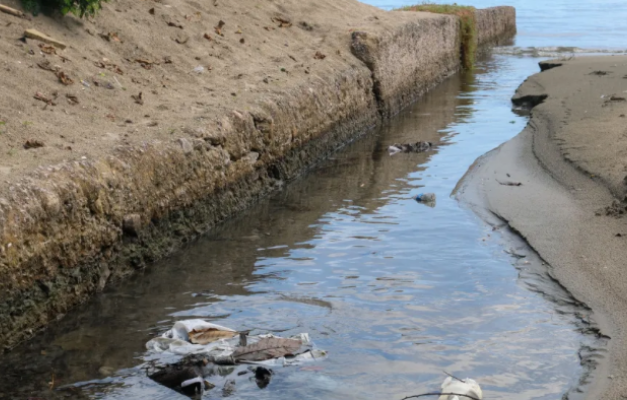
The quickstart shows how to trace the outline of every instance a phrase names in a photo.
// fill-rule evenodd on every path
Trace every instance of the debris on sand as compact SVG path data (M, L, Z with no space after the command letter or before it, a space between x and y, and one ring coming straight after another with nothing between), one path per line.
M39 140L29 139L24 143L23 147L28 150L29 149L44 147L44 143L43 142Z
M215 27L214 28L216 34L220 36L224 36L222 32L222 28L224 27L226 23L222 20L221 20L217 23L219 24Z
M0 4L0 12L1 12L15 16L21 18L29 20L31 19L29 16L21 11L12 8L7 6L3 5Z
M74 105L75 105L79 104L79 100L78 100L77 96L70 94L66 94L66 98L67 98L69 104Z
M605 76L612 73L613 72L609 71L596 70L594 71L589 73L589 75L601 76Z
M44 53L50 55L57 55L56 50L54 46L43 44L45 43L40 43L39 46L40 50Z
M142 105L144 104L143 97L143 93L141 92L140 91L138 95L131 95L136 104Z
M36 92L34 96L35 99L47 103L45 104L50 105L55 106L56 104L53 100L48 98L40 92Z
M123 75L124 73L119 66L110 62L108 59L104 58L103 59L102 61L96 61L95 60L94 65L98 67L98 68L105 69L115 72L116 74Z
M109 33L104 33L100 34L100 37L110 42L117 42L122 43L122 40L121 40L116 32L107 32Z
M135 62L139 63L141 67L147 70L150 70L154 64L158 64L156 62L145 59L141 59L137 58L139 59L135 59Z
M273 17L272 20L273 22L278 23L278 27L281 28L288 28L292 26L292 25L291 21L287 18L282 16L275 16L277 17Z
M602 106L604 107L613 102L623 102L627 101L627 99L626 98L621 96L617 96L614 94L611 95L607 97L602 96L602 98L605 98L604 102Z
M520 182L504 181L504 182L497 179L496 181L501 185L508 186L522 186L522 183Z
M55 73L55 74L61 83L65 85L70 85L74 83L74 81L64 72L60 70Z
M45 34L34 29L27 29L24 33L24 37L43 42L54 46L63 50L68 46L66 44L51 37Z
M597 216L611 216L616 218L620 218L624 216L627 212L627 202L622 202L618 200L614 200L611 205L607 206L596 211L595 214Z
M45 60L36 64L42 69L56 73L59 68L60 67L53 66L50 62L49 60Z

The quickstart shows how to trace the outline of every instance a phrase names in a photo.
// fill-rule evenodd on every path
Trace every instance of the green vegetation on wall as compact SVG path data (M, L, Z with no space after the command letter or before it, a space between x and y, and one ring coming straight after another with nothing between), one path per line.
M48 14L59 13L64 14L71 13L81 17L89 16L93 16L102 8L102 3L109 0L21 0L23 5L26 10L36 15L41 12Z
M461 55L462 64L465 69L473 69L477 44L475 12L477 10L471 6L461 6L456 4L450 5L435 4L429 3L424 4L404 7L400 11L420 11L454 15L460 18Z

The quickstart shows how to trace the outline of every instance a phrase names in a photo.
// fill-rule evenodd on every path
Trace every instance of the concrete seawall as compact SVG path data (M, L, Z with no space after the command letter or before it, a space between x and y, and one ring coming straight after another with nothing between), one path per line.
M332 73L318 74L315 79L286 85L276 92L247 98L239 107L219 111L214 123L203 130L202 135L165 140L148 140L143 144L115 146L105 157L86 157L37 168L16 181L9 181L0 194L0 345L9 349L110 283L142 269L145 265L168 254L306 170L316 162L401 110L459 68L460 43L457 18L451 16L406 12L385 12L348 0L341 0L342 6L370 16L355 28L338 27L334 34L344 61L333 65ZM488 43L515 32L515 10L509 6L477 11L478 41Z

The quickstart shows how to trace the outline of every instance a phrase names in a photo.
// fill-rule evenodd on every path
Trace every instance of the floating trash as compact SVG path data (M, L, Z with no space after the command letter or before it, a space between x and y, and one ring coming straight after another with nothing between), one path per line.
M196 319L176 322L173 327L162 335L147 342L145 347L158 357L149 362L146 367L148 377L160 384L189 396L197 396L216 387L215 383L210 382L211 377L232 375L256 381L258 387L263 388L269 384L274 373L269 367L285 367L324 359L328 353L314 348L307 333L302 333L286 338L279 337L271 334L257 335L250 335L246 332L238 332L230 328L207 322L203 320ZM237 380L232 379L224 383L223 391L234 392Z

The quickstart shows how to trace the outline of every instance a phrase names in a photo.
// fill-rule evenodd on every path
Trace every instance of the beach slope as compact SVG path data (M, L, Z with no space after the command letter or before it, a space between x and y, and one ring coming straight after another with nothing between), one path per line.
M477 160L458 186L457 197L483 216L495 215L505 221L524 238L550 265L550 274L570 291L574 297L588 305L594 314L581 317L600 328L599 334L611 337L606 358L599 364L586 397L592 399L618 399L627 392L627 262L627 221L624 217L625 177L627 173L627 103L625 99L627 88L627 57L585 57L540 63L542 71L526 80L512 99L515 106L532 108L529 124L518 136Z

